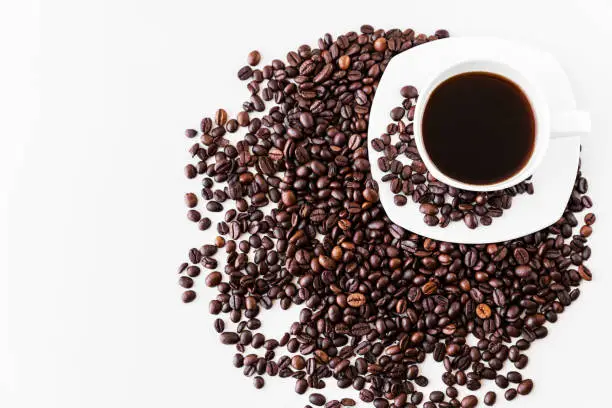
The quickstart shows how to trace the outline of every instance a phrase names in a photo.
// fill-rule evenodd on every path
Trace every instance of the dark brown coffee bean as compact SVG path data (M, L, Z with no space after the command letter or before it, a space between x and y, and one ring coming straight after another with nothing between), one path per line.
M181 276L179 279L179 284L181 287L189 289L189 288L193 287L193 285L194 283L192 278L185 276Z
M206 209L211 212L219 212L223 210L223 205L216 201L209 201L206 205Z
M413 86L409 85L401 88L400 92L401 96L408 99L412 98L416 98L418 96L418 92L416 88Z
M506 391L504 394L505 399L509 401L513 400L517 395L517 391L516 390L511 388L511 389L506 390Z
M351 398L342 398L340 402L342 406L348 407L355 406L356 404L355 400L354 400Z
M196 195L192 193L189 193L185 194L185 204L188 206L186 207L193 208L197 206L198 200Z
M596 220L596 218L595 214L591 213L589 213L584 216L584 220L587 226L588 224L589 226L594 224Z
M224 126L228 118L227 112L223 109L218 109L216 112L215 117L215 121L216 125L220 126Z
M196 177L198 173L196 167L191 164L187 164L189 165L186 165L184 171L187 178L192 179Z
M461 408L471 408L476 407L477 403L478 405L478 400L476 396L472 395L467 395L469 396L464 397L461 402Z
M192 290L188 290L184 292L183 291L182 300L185 303L189 303L196 299L196 293Z
M491 391L490 391L486 393L484 397L484 401L485 405L489 406L493 406L495 404L496 400L496 393Z
M308 384L306 380L304 379L299 379L296 381L295 388L295 392L298 394L304 394L306 391L308 387Z
M394 195L394 201L395 205L399 206L403 206L407 204L407 200L406 196L402 195Z
M250 66L246 65L247 66L244 66L239 70L237 75L240 80L246 80L252 77L253 75L253 70Z
M325 404L326 400L325 396L319 393L314 393L309 396L309 400L312 405L318 406L322 406Z
M201 215L199 211L195 210L192 209L187 212L187 217L189 221L196 222L200 221L201 217Z
M265 383L264 379L260 376L257 376L253 378L253 384L256 389L260 389L264 387Z

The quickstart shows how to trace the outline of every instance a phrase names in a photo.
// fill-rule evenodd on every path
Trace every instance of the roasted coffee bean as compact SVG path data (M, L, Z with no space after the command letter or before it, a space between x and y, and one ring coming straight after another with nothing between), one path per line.
M441 402L443 401L445 397L443 392L439 391L434 391L430 393L429 397L430 401L437 403Z
M261 57L260 52L256 50L254 50L250 52L247 57L247 63L252 66L255 66L259 64Z
M461 408L472 408L477 406L478 402L478 400L476 396L472 395L467 395L469 396L464 397L461 402Z
M184 292L183 291L182 300L185 303L189 303L196 299L196 292L192 290L188 290Z
M530 393L533 387L533 383L531 379L527 379L522 381L521 381L517 388L517 390L518 394L522 395L526 395Z
M312 405L318 406L322 406L325 404L326 400L325 396L319 393L314 393L309 396L309 400Z
M179 285L184 288L191 288L193 285L194 284L193 279L187 276L181 276L179 279Z
M253 380L253 384L256 389L262 389L265 383L264 379L260 376L256 376Z
M295 392L298 394L304 394L306 391L308 387L308 384L306 380L302 378L297 380L295 386Z
M483 400L486 406L492 406L495 404L497 395L496 394L495 392L491 391L490 391L486 393Z
M214 322L214 326L215 330L217 333L221 333L223 332L225 328L225 324L223 320L221 319L216 319Z
M185 204L190 208L196 207L196 206L198 202L197 196L193 193L188 193L186 194L185 195Z
M520 383L522 380L522 376L519 372L513 371L511 371L506 374L506 378L507 378L509 382L514 383Z
M191 222L196 222L200 221L201 217L200 211L194 210L193 209L188 211L187 216L188 220L193 221Z
M189 164L185 166L184 172L187 178L192 179L196 177L198 173L198 171L194 165L190 164Z
M504 394L505 399L509 401L513 400L517 395L517 391L516 390L511 388L511 389L506 390L506 391Z
M239 337L237 333L231 332L225 332L220 335L221 342L224 344L237 344L239 341Z
M198 225L199 229L202 231L208 230L212 224L212 222L209 217L204 217L199 220Z
M206 209L211 212L219 212L223 210L223 205L218 202L214 201L209 201L206 205Z

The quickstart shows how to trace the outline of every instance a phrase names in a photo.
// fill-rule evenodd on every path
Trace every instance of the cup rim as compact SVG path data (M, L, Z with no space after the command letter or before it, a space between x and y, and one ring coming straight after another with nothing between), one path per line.
M457 62L432 75L426 83L424 91L420 93L415 107L414 126L414 138L422 160L429 172L438 180L452 187L472 191L491 191L500 190L514 186L531 176L543 158L547 148L550 135L549 109L541 91L527 73L523 72L504 62L491 59L470 59ZM422 138L422 120L428 100L434 90L443 82L453 77L468 72L486 72L501 76L514 84L523 92L529 103L534 117L535 129L535 135L534 146L530 157L522 168L511 176L496 183L484 184L474 184L466 183L448 176L438 169L427 153ZM456 70L464 65L478 67Z

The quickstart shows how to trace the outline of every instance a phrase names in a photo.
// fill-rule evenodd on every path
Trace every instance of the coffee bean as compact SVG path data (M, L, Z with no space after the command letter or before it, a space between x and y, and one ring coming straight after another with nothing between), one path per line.
M596 220L596 218L595 214L591 213L587 213L584 217L584 220L587 226L588 224L589 226L594 224Z
M318 406L322 406L325 404L326 400L325 396L319 393L314 393L309 396L309 400L312 405Z
M443 401L445 397L443 392L439 391L432 391L429 397L430 401L438 403Z
M184 291L182 297L182 301L185 303L189 303L196 299L196 292L192 290L186 290L188 291Z
M196 167L191 164L187 164L189 165L186 165L184 171L187 178L192 179L196 177L198 173Z
M376 398L373 400L373 404L375 408L388 408L389 404L387 400L383 398Z
M201 271L199 267L194 265L187 267L185 271L188 276L193 278L199 276Z
M511 388L511 389L506 390L506 391L504 394L505 399L509 401L513 400L517 395L517 391L516 390Z
M469 396L464 397L461 402L461 408L471 408L475 407L478 403L478 400L476 396L472 395L467 395Z
M196 206L198 202L197 196L195 194L191 193L187 193L186 195L185 193L185 205L186 203L187 207L192 208Z
M187 217L189 221L196 222L200 221L201 217L201 215L199 211L191 209L193 210L189 210L187 214Z
M407 200L406 196L402 195L394 195L394 201L395 205L399 206L403 206L407 204Z
M220 335L220 339L223 344L237 344L239 341L239 337L237 333L231 332L225 332Z
M527 379L522 381L521 381L517 388L517 390L518 394L522 395L526 395L530 393L533 387L533 383L531 379Z
M222 278L222 276L220 272L215 271L208 274L208 275L205 282L208 287L214 287L218 286L221 282Z
M254 50L250 52L247 57L247 63L252 66L255 66L259 64L261 57L260 52L256 50Z
M513 371L511 371L507 373L506 377L510 383L518 383L522 381L522 376L519 372Z
M489 406L493 406L495 404L496 400L496 393L491 391L490 391L486 393L484 397L484 401L485 405Z
M592 227L588 225L584 225L580 230L580 235L584 237L589 237L592 233Z
M468 228L473 229L477 227L478 225L477 219L474 215L473 213L469 212L465 214L463 218L465 223Z
M365 304L366 300L365 296L363 294L359 293L353 293L348 295L347 300L348 305L355 308L359 307Z
M386 50L387 48L387 40L383 37L381 37L374 41L374 49L379 52L382 52Z
M224 126L228 118L227 112L223 109L219 109L216 111L215 118L215 123L219 126Z
M416 88L414 86L408 85L403 87L402 87L400 91L401 96L407 99L414 98L418 97L418 92Z
M181 287L189 289L189 288L193 287L194 283L192 278L185 276L181 276L179 279L179 284Z
M239 70L237 75L240 80L246 80L252 77L253 75L253 71L251 67L247 65L248 66L244 66Z
M397 107L392 109L390 115L392 120L397 121L401 120L405 113L405 111L403 107Z
M216 201L209 201L206 205L206 209L211 212L219 212L223 210L223 205Z
M262 389L265 383L264 379L260 376L257 376L253 378L253 384L256 389Z
M298 394L304 394L306 391L308 387L308 384L306 380L302 379L298 379L296 382L295 387L295 392Z
M476 313L479 318L484 319L488 319L491 315L491 308L486 304L482 303L477 305L476 309Z

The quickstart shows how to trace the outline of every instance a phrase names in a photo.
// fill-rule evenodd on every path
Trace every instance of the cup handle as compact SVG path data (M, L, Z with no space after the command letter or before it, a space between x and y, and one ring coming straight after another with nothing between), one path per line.
M583 111L569 111L565 112L555 113L551 115L551 138L558 138L575 135L576 133L581 134L590 132L591 126L590 113Z

